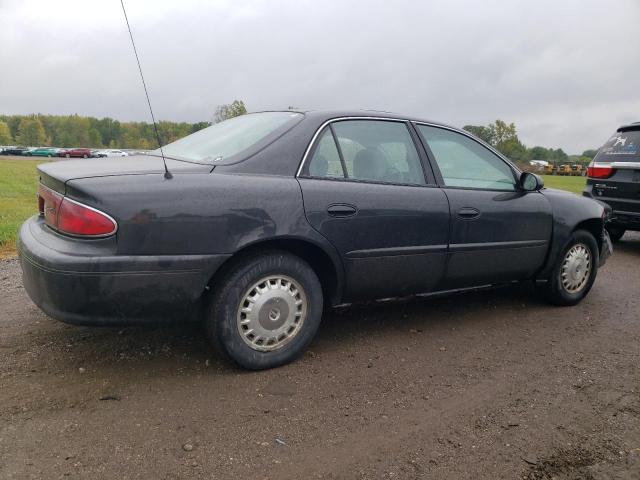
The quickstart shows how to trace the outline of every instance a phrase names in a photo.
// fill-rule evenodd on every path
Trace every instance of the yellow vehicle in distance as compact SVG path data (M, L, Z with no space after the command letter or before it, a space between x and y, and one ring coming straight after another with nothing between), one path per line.
M585 170L582 164L573 164L571 167L572 172L571 175L576 176L584 176L585 172Z

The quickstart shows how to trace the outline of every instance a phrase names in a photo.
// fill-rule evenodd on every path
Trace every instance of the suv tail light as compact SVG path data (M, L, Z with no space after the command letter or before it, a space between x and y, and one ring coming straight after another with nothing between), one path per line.
M112 235L117 229L117 225L114 219L100 211L70 199L40 184L38 191L38 202L40 214L43 215L46 224L55 230L70 235L88 237L100 237Z
M587 176L593 178L605 179L611 177L615 170L614 170L610 164L606 163L601 163L591 162L587 169Z

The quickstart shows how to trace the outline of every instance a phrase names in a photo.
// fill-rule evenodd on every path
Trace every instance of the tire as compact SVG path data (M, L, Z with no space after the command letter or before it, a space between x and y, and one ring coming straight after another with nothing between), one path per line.
M606 228L612 241L613 242L617 242L622 238L626 231L626 229L620 227L616 227L608 226Z
M85 154L84 156L83 154L83 158L85 158L85 159L89 157Z
M297 358L312 340L320 324L323 306L323 295L321 285L316 274L304 260L289 253L278 251L269 252L248 256L236 262L224 275L214 289L206 310L205 325L208 337L218 352L245 369L254 370L268 369L286 364ZM257 299L250 303L249 296ZM261 336L265 331L267 336Z
M542 291L548 302L561 306L570 306L578 304L588 293L592 287L597 275L599 260L599 250L595 239L591 233L583 230L574 231L569 240L558 257L556 265L549 280L543 287ZM568 258L571 252L581 255L581 267L579 266L577 271L580 282L570 275L576 271L572 267L576 263ZM580 271L584 272L585 251L588 252L589 272L583 277L579 276ZM568 276L567 282L562 280ZM570 282L579 282L573 284Z

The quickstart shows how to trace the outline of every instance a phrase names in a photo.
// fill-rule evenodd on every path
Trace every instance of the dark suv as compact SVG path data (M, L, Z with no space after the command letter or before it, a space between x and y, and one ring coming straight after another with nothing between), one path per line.
M611 239L616 242L623 236L626 230L640 231L640 121L632 124L620 127L607 141L600 149L587 169L588 180L583 195L600 200L608 204L613 210L607 226Z

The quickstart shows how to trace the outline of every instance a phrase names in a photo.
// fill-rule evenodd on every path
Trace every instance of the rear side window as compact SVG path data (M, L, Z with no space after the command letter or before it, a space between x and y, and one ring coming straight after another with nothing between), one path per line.
M327 126L323 131L318 140L312 157L308 167L308 174L312 177L323 177L344 178L344 172L341 163L340 156L331 131Z
M620 132L617 132L609 138L605 144L601 147L594 159L595 162L611 162L638 161L640 158L640 129Z
M341 178L375 182L424 185L426 183L419 156L412 138L405 123L401 122L376 120L339 120L325 128L318 138L313 154L306 168L305 174L312 177Z
M332 125L337 139L347 172L347 177L356 180L405 184L426 184L418 153L406 125L400 122L369 120L346 120L336 122Z

